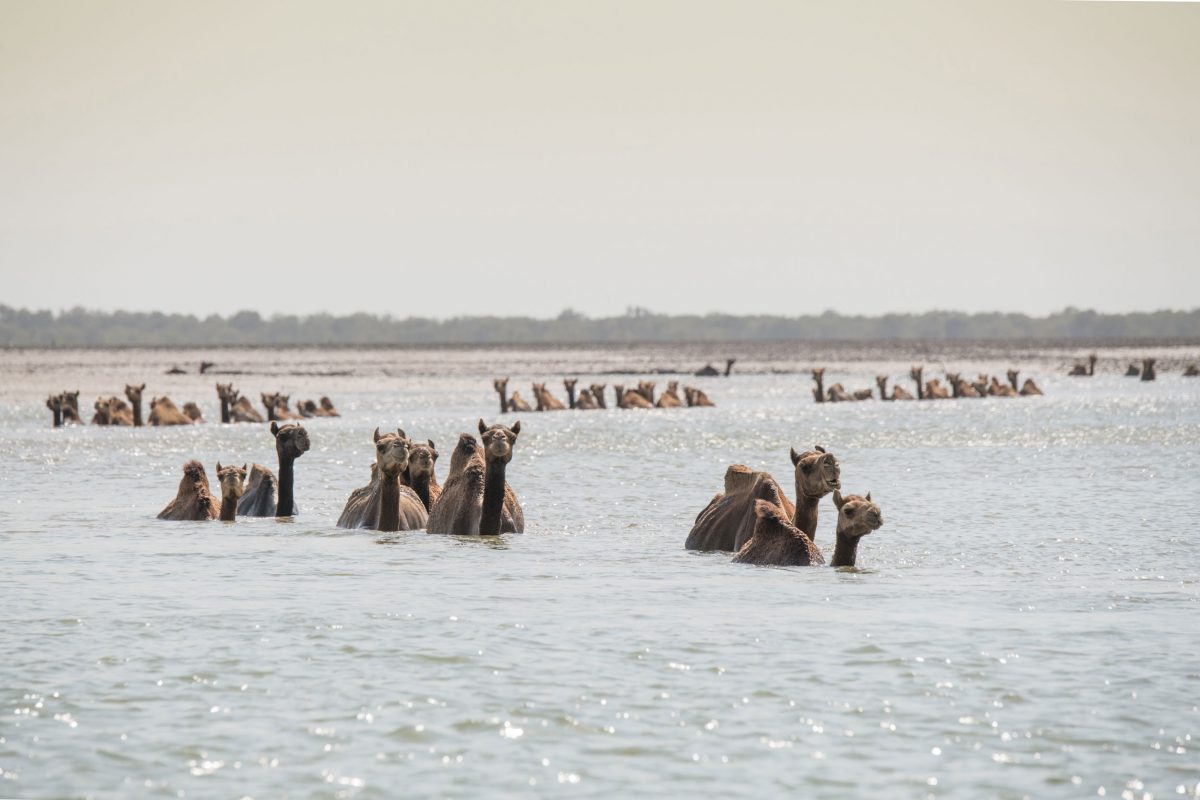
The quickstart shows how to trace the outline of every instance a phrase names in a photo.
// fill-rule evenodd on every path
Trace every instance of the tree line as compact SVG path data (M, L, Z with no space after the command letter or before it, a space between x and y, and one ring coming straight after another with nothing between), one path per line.
M804 341L1087 340L1200 341L1200 309L1110 314L1070 308L1042 317L1013 313L968 313L947 311L873 316L844 315L836 312L798 316L709 314L705 315L665 315L633 307L620 316L592 318L569 309L554 318L468 316L442 319L357 313L341 317L328 314L263 316L253 311L203 317L155 312L105 312L76 308L59 312L19 309L0 305L0 347L87 347L126 346L506 344L554 344L652 342Z

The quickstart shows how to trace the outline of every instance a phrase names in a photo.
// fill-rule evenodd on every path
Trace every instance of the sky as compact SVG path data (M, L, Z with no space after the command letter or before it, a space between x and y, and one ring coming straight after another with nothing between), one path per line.
M776 2L400 2L396 0L165 3L158 0L0 0L0 303L18 307L150 310L197 313L387 313L396 316L619 314L634 305L665 313L886 313L940 309L1045 313L1071 306L1112 312L1200 307L1200 2Z

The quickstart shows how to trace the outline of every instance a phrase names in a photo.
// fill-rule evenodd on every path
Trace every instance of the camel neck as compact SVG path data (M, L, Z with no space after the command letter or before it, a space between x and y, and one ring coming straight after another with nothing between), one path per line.
M53 416L53 427L61 427L63 423L63 415L61 407L51 408Z
M856 560L857 547L860 538L838 531L836 538L836 544L831 566L836 567L854 567Z
M294 516L293 473L294 458L279 454L279 474L278 499L276 517L289 517Z
M820 403L824 403L826 400L823 382L823 378L818 378L816 381L817 385L816 394L816 402Z
M576 396L574 387L567 387L567 390L569 402L569 409L576 409Z
M228 398L221 398L220 402L221 404L221 419L222 423L231 423L231 417L230 404Z
M431 476L428 474L423 474L419 476L411 479L410 486L420 499L427 512L431 510L430 495Z
M506 464L502 461L486 461L485 480L479 531L481 535L495 535L501 533L504 497Z
M508 408L507 392L506 388L502 390L498 390L500 405L500 414L506 413L509 409Z
M238 498L231 495L223 495L221 504L219 520L231 522L235 521L236 515L237 502Z
M820 496L814 497L798 493L793 524L797 528L805 533L811 541L815 542L815 535L817 527Z
M378 525L378 531L399 531L399 519L400 477L399 473L387 473L381 471L381 502Z
M920 377L915 379L916 384L918 400L922 400L926 399L924 389Z
M139 427L143 426L142 403L140 398L131 402L133 418L133 424L135 427Z

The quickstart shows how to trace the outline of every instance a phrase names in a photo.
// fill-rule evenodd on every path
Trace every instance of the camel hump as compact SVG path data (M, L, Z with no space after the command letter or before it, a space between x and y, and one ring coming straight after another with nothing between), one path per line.
M793 527L791 522L787 517L783 509L778 504L762 499L755 500L755 514L758 519L763 521L791 527Z
M728 466L725 476L724 482L726 494L736 493L747 490L753 485L756 475L755 471L743 464L736 464Z

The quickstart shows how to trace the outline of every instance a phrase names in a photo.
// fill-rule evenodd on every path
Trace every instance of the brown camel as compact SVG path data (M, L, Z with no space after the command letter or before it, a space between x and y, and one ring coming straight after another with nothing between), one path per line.
M533 383L532 388L533 395L537 405L537 411L543 411L566 410L564 404L550 393L546 388L544 383Z
M64 424L83 424L79 414L79 406L78 401L80 390L72 391L64 391L61 396L62 400L62 412Z
M960 374L947 372L945 375L947 382L950 385L953 397L958 398L976 398L981 396L971 383L961 378Z
M63 423L62 412L63 402L63 398L61 394L58 395L51 395L47 397L46 404L47 408L52 411L53 428L61 427Z
M286 424L280 427L274 420L269 428L275 437L277 454L279 461L279 478L278 485L279 497L275 513L275 517L290 517L295 515L296 511L294 500L294 461L310 449L310 441L307 431L299 424Z
M107 398L98 398L94 406L96 412L92 420L92 424L99 425L124 426L133 426L132 410L125 401L115 396L111 396Z
M336 408L328 396L322 396L319 401L320 407L324 413L324 416L331 417L341 417L340 413Z
M519 391L515 389L509 401L509 410L513 412L532 412L533 408L529 404L521 395Z
M1093 376L1096 363L1098 359L1095 353L1088 355L1088 361L1086 365L1082 363L1077 362L1068 374L1071 376Z
M274 405L273 410L274 415L273 419L282 421L302 419L301 415L291 410L289 406L290 395L286 395L277 392L272 395L263 394L263 401L265 405L270 397Z
M296 407L297 411L303 418L308 419L324 415L314 400L298 400Z
M245 464L240 468L235 466L223 467L218 460L216 467L217 475L222 494L219 515L219 521L230 522L235 522L239 498L243 495L247 469Z
M217 381L216 390L220 404L221 422L226 424L232 422L230 410L232 403L236 398L236 392L233 390L232 383L223 384Z
M583 388L580 392L575 408L579 410L596 410L600 408L595 396L589 388Z
M852 402L855 398L848 394L841 383L834 383L827 391L827 402Z
M403 530L418 530L424 526L428 518L426 508L421 499L410 487L401 484L401 478L409 466L410 442L403 430L397 429L396 433L382 434L377 427L373 435L377 456L370 483L352 493L337 523L340 528L366 528L388 532Z
M256 463L251 465L249 475L237 505L238 516L261 517L275 517L277 505L278 482L273 472L267 467Z
M593 398L596 402L598 408L603 409L607 409L605 394L605 389L607 388L607 384L603 383L594 383L589 387L591 390Z
M403 483L412 489L422 503L427 512L431 511L440 497L441 488L436 478L435 469L438 452L434 443L431 439L425 444L411 444L408 466L402 478Z
M684 386L685 396L690 398L686 404L690 407L714 407L715 405L708 397L704 391L697 388Z
M645 409L652 408L650 402L646 399L644 395L633 389L626 390L623 385L614 385L614 392L616 401L618 408L625 409Z
M1156 359L1152 358L1143 359L1143 366L1140 381L1152 381L1156 379L1156 370L1155 372Z
M157 518L165 520L206 520L218 518L221 506L211 492L204 468L199 461L193 460L183 464L183 475L178 488L176 497L161 511Z
M204 421L201 410L195 402L190 401L185 403L182 411L187 416L195 423L203 423Z
M685 544L686 549L738 551L753 533L755 523L754 500L765 500L779 507L785 519L791 519L793 525L806 533L815 541L820 498L840 487L840 466L835 456L817 445L814 450L798 453L791 448L790 456L794 469L796 504L792 504L770 474L753 470L743 465L732 465L726 470L724 492L716 495L698 516Z
M925 395L923 380L923 367L919 366L913 366L910 370L910 376L914 381L916 385L917 395L917 400L923 400L927 399Z
M866 388L865 389L857 390L853 393L853 399L857 401L861 401L874 399L873 389Z
M893 387L890 397L887 392L887 386L888 376L884 375L878 375L876 380L880 393L882 399L893 401L900 400L914 400L913 396L899 385Z
M263 417L253 406L249 399L241 395L237 392L233 390L232 397L232 403L230 407L230 413L231 421L236 423L247 422L256 422L260 423L265 421Z
M989 396L1010 398L1018 396L1018 392L1010 386L1001 382L994 376L992 376L988 391Z
M482 458L476 454L471 457L461 472L447 479L441 497L430 516L427 528L429 533L472 535L494 535L506 532L524 532L523 513L505 479L507 466L511 460L515 442L520 431L520 421L515 422L511 428L498 424L487 427L481 418L478 425L484 452Z
M826 402L826 395L824 387L824 378L825 368L816 368L812 370L812 377L817 386L813 390L815 402L820 403Z
M461 474L471 459L477 456L480 460L484 459L484 452L474 435L467 433L461 433L451 457L447 481Z
M507 394L507 384L510 378L507 377L503 378L497 378L493 380L494 389L499 395L501 414L507 413L511 410L510 403Z
M668 388L659 398L657 402L657 407L662 408L674 408L681 407L683 403L678 394L678 381L673 381L668 382Z
M577 379L564 379L564 387L568 395L568 407L573 410L577 408L576 393L576 389Z
M1038 396L1043 395L1042 391L1036 384L1032 378L1026 379L1022 385L1018 388L1019 371L1011 368L1007 373L1011 386L1022 396Z
M1136 364L1132 363L1128 365L1125 375L1127 377L1140 377L1141 371Z
M1200 365L1193 363L1186 367L1182 374L1183 377L1200 377Z
M124 390L132 409L132 424L136 427L140 427L144 425L142 407L143 392L145 388L146 384L144 383L138 386L126 384Z
M278 393L270 394L260 392L260 398L266 412L266 419L269 421L274 421L279 419L278 415Z
M755 502L756 518L753 533L734 558L733 562L778 566L795 566L824 565L825 559L818 547L803 531L788 522L778 506L762 499ZM883 517L878 505L871 501L870 492L864 498L856 495L841 496L840 492L834 491L834 502L839 511L835 546L832 567L855 567L858 545L862 537L883 526Z
M189 425L193 423L192 419L181 412L169 398L165 397L153 397L150 404L150 412L148 420L149 425L154 426Z
M949 399L951 395L948 390L943 387L938 379L934 378L926 382L924 394L924 399Z
M636 391L644 397L651 406L654 406L656 402L654 395L656 383L647 381L639 381Z

